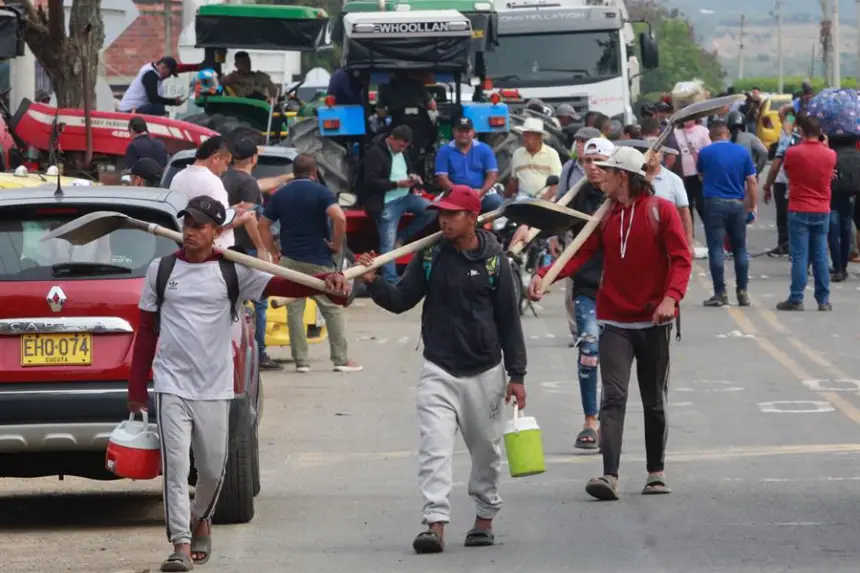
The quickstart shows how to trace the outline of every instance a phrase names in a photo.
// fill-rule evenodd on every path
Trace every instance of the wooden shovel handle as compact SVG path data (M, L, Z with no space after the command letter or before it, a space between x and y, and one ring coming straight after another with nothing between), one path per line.
M605 200L599 209L594 213L593 217L577 235L571 243L560 255L543 278L542 285L542 291L545 293L567 263L574 257L576 253L596 229L614 202L611 200ZM662 147L663 144L668 137L668 129L658 139L653 142L651 147L645 154L645 161L648 162L653 154Z
M340 296L344 295L325 288L325 282L318 278L296 271L285 268L279 265L261 260L257 258L228 249L216 247L215 251L221 254L224 258L247 267L281 277L301 285L331 293ZM162 236L178 242L182 241L181 233L153 224L149 224L147 229L151 234Z

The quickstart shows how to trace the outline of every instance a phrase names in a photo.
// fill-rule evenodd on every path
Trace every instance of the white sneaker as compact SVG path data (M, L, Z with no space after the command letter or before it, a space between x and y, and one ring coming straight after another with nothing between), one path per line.
M310 366L305 365L301 365L296 367L296 372L301 373L307 373L311 370Z
M363 370L363 366L359 364L352 361L348 361L347 363L340 365L334 365L334 371L338 372L349 373L354 372L358 372Z

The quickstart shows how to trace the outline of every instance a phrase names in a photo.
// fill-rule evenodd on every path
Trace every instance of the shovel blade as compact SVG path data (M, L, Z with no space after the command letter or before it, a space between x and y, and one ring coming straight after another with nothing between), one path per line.
M707 100L691 104L677 111L670 119L671 124L677 124L706 117L712 115L723 108L731 105L740 100L746 97L742 94L736 94Z
M42 237L41 241L45 241L58 238L63 239L75 245L82 245L92 242L121 228L129 226L129 217L119 212L105 211L96 211L82 216L66 223L47 233Z
M505 217L519 224L543 230L547 234L551 235L564 233L579 221L586 220L591 217L549 201L538 199L522 199L507 206L504 213Z

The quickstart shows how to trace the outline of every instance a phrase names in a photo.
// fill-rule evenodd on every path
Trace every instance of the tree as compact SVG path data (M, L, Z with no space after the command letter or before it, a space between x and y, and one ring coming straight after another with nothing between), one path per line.
M654 31L658 44L660 63L658 69L645 72L641 81L641 90L642 94L668 92L678 81L689 81L697 78L703 81L706 86L714 95L722 90L725 74L716 53L708 52L696 42L693 28L685 18L676 10L670 10L659 0L628 0L627 4L631 20L643 20L649 23Z
M70 12L68 34L66 30L63 0L47 0L46 4L34 6L30 0L15 1L23 6L26 14L24 35L26 43L49 77L57 100L58 107L82 108L86 97L91 104L95 99L95 87L98 70L98 56L104 42L104 26L100 8L101 0L73 0Z

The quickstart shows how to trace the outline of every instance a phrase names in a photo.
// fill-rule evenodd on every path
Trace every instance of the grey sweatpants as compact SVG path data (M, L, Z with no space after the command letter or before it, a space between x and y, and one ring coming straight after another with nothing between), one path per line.
M419 486L424 499L423 520L425 524L450 521L450 504L449 497L453 487L453 455L458 427L471 454L472 468L468 485L468 492L475 502L477 517L492 520L501 508L503 501L498 493L501 464L501 442L504 420L502 409L506 383L506 378L502 363L476 376L457 378L431 362L425 360L417 390L417 404L420 439L419 458Z
M171 394L158 393L156 397L156 404L161 448L164 506L168 538L172 544L190 543L192 514L196 520L212 518L224 478L228 451L230 400L213 400L209 401L187 400ZM192 450L197 476L194 503L190 502L188 481Z

